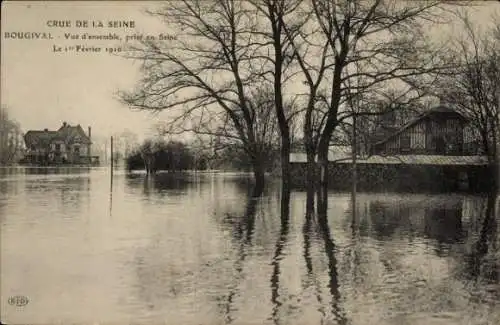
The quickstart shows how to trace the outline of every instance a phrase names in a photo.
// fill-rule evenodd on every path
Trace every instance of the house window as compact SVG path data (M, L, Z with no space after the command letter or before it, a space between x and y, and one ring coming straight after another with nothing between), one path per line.
M424 150L426 145L425 144L426 138L424 124L418 124L414 129L413 133L412 144L412 148L413 148L420 151L420 152Z
M80 147L75 147L74 150L75 154L78 154L79 156L80 152Z
M55 149L56 151L60 151L61 149L61 145L59 144L55 144Z
M410 139L410 135L406 133L407 134L402 134L400 140L400 145L401 151L406 152L410 151L410 143L411 143Z

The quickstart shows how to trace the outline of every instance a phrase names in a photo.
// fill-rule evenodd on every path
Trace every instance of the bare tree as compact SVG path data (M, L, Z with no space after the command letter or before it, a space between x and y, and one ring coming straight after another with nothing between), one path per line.
M121 95L124 101L135 108L156 111L168 111L171 118L167 131L171 133L192 132L230 139L240 142L250 158L257 183L263 184L262 148L257 129L262 130L258 115L265 116L255 95L270 87L274 98L274 114L280 134L281 167L284 184L288 185L292 120L301 113L305 145L311 170L315 168L314 157L317 152L322 172L322 183L326 186L328 148L333 133L338 126L352 118L354 112L344 109L348 97L367 92L376 93L392 88L396 79L402 84L402 95L414 91L417 76L435 70L435 52L431 51L420 30L422 21L429 22L435 17L430 12L439 2L401 3L397 1L379 0L372 2L315 0L311 2L303 0L250 0L245 2L232 0L203 1L198 0L173 1L153 14L178 27L180 33L175 41L165 44L152 40L143 40L140 45L132 48L126 54L143 62L144 78L135 92ZM287 86L298 81L299 75L306 87L304 109L291 111L286 104L300 97L287 91ZM350 81L355 78L363 80L354 87Z
M477 139L476 145L481 148L480 152L487 156L492 176L494 190L499 188L499 155L498 148L500 139L500 27L496 23L500 17L492 17L493 26L486 33L482 33L472 24L467 15L462 15L461 20L466 31L458 41L455 50L450 49L451 55L460 60L460 65L454 78L443 78L439 96L448 103L452 104L468 119L471 133L466 141L472 142Z
M136 134L130 130L126 129L121 132L119 132L113 135L114 141L114 147L115 155L118 153L125 158L129 156L132 152L135 149L139 146L139 142L137 134Z
M349 109L348 99L365 94L371 94L371 100L382 97L390 90L398 89L400 97L411 95L420 96L421 79L426 75L428 83L433 80L432 74L443 70L440 53L427 41L423 28L424 24L434 23L439 15L439 1L425 2L404 2L387 0L366 1L340 1L314 0L309 4L313 14L313 18L304 30L301 42L294 42L295 56L303 72L309 97L304 120L304 132L309 161L317 152L320 166L321 188L327 188L328 160L328 152L333 133L343 122L351 120L354 114L370 115L376 112L355 112ZM316 62L311 63L311 50L314 46ZM315 40L313 44L309 39Z
M138 88L133 92L120 94L124 102L137 109L157 111L168 111L171 119L168 131L172 133L187 132L203 133L222 136L240 141L251 160L257 187L262 187L264 182L264 169L262 165L260 148L256 135L256 107L251 98L262 84L261 71L262 59L253 54L261 46L254 33L258 21L245 2L229 0L206 1L196 0L169 1L161 8L151 14L163 19L179 33L176 39L165 44L157 40L142 40L139 46L132 46L126 55L142 61L144 77Z
M9 118L7 110L5 107L1 107L0 110L0 165L3 165L15 163L19 158L23 145L22 133L20 125L15 121Z
M254 118L254 136L256 144L256 149L263 167L266 171L270 170L274 170L275 162L279 160L279 154L281 146L280 133L275 108L275 97L271 88L262 88L251 92ZM231 120L227 118L227 122L215 129L216 132L206 130L205 134L215 135L215 140L211 145L216 156L225 150L238 150L240 158L243 155L246 160L250 159L244 145L237 136L235 127ZM292 103L285 102L286 109L292 111L295 109Z
M280 135L280 157L283 188L288 188L290 181L290 171L289 164L291 145L294 136L293 132L296 125L296 114L295 97L285 90L293 80L294 72L291 65L293 53L290 40L297 36L298 27L301 23L300 17L301 13L300 6L303 0L247 0L248 6L254 10L258 23L252 32L256 40L256 50L253 56L260 59L263 64L260 69L260 74L273 90L275 115ZM294 31L285 32L287 24L293 27Z

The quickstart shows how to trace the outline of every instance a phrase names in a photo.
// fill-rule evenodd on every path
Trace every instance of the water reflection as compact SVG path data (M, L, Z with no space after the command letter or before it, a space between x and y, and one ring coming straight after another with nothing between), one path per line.
M314 203L314 192L307 193L306 204L306 210L304 223L302 228L303 238L303 257L307 273L306 282L303 287L304 290L312 286L318 305L317 309L321 316L321 320L325 318L326 312L323 306L323 300L321 296L321 292L320 283L313 267L312 248L315 235L313 230L315 218Z
M489 254L495 254L498 250L498 223L495 212L497 197L490 195L487 199L486 206L484 209L484 213L479 218L483 219L479 235L472 247L471 253L468 259L468 270L471 278L476 280L480 277L491 283L499 283L500 277L500 261L493 256L489 256Z
M247 257L249 249L252 243L252 236L254 232L256 216L257 206L259 202L259 198L254 197L252 189L247 193L245 210L241 217L237 216L230 212L225 212L225 223L230 224L237 251L237 259L235 260L233 268L236 272L234 282L230 287L225 302L221 304L224 319L226 323L231 323L236 319L233 315L234 306L234 300L238 290L238 284L242 281L243 275L244 262ZM242 182L240 181L235 184L242 184ZM237 187L241 190L241 186Z
M279 290L280 284L280 263L283 257L283 249L287 242L289 232L290 212L290 191L283 187L281 194L281 200L280 205L281 209L280 220L280 230L278 238L276 242L274 252L271 263L273 272L270 279L271 291L271 302L273 306L272 311L271 318L275 324L279 324L280 320L279 313L282 303Z
M328 222L329 215L323 210L326 209L326 203L322 202L319 202L318 206L324 206L324 208L318 208L318 222L320 234L324 242L324 248L327 258L328 263L329 281L328 286L332 300L331 303L331 312L337 324L343 325L348 323L343 310L340 306L341 302L341 295L339 289L339 279L337 267L337 260L336 256L337 250L330 231L330 226ZM320 201L323 199L320 195L317 200Z
M450 196L443 200L438 197L430 197L423 195L400 196L388 194L384 196L380 195L374 195L358 194L356 200L356 208L354 212L360 219L360 235L372 236L378 240L390 240L395 237L409 237L419 236L436 240L440 244L451 244L464 240L465 232L462 222L463 210L463 198Z
M137 188L142 185L142 193L147 197L153 195L161 197L167 195L182 195L191 185L197 181L196 176L173 173L159 173L154 175L138 174L127 174L126 177L128 186Z
M97 322L154 324L168 322L174 324L225 323L242 324L412 324L500 324L498 197L372 193L312 193L282 191L270 185L259 198L254 197L251 181L245 175L225 174L159 174L152 176L115 172L111 180L108 171L96 169L76 171L20 170L0 171L0 205L2 248L1 260L2 298L18 293L29 295L32 300L23 312L7 307L2 309L2 318L9 323L93 323ZM51 298L62 295L66 299L56 302ZM329 203L320 202L326 194Z

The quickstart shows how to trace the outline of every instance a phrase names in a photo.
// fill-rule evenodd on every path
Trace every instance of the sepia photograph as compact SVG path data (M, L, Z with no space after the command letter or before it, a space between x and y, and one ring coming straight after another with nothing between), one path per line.
M500 1L390 0L290 0L16 1L1 2L0 175L0 324L149 325L497 325L500 317Z

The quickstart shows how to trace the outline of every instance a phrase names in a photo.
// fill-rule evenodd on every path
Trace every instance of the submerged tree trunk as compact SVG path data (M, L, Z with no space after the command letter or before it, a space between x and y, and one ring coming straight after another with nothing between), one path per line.
M312 118L313 104L311 103L308 110L306 112L304 120L303 133L304 131L304 145L306 153L307 162L306 167L306 187L308 191L314 191L317 185L317 177L316 173L317 167L315 157L316 159L316 144L317 144L314 140L312 122Z
M311 123L311 111L307 111L305 119L304 132L304 146L305 148L307 161L306 166L306 187L308 191L314 191L317 185L317 178L316 172L317 168L315 159L316 155L316 146L313 139L313 133Z
M146 172L148 176L149 175L154 174L155 170L154 165L154 155L145 153L142 154L142 155Z
M264 166L261 159L259 158L254 158L252 162L253 173L254 177L255 185L252 196L256 197L261 195L264 189L265 183L265 173Z
M281 169L282 185L282 189L286 191L290 189L291 178L290 163L290 141L289 134L285 134L282 138L281 145Z
M327 207L328 201L327 203L328 181L328 164L329 166L328 157L329 146L331 135L331 133L327 131L327 132L324 131L320 139L318 147L318 159L319 175L318 198L318 214L326 213Z
M313 150L310 150L306 149L307 162L306 163L306 190L315 192L314 191L318 184L316 172L317 168L317 165L315 159L315 154Z
M315 211L314 209L314 205L315 197L314 199L315 193L315 188L311 186L308 186L306 190L306 214L308 214L313 215Z

